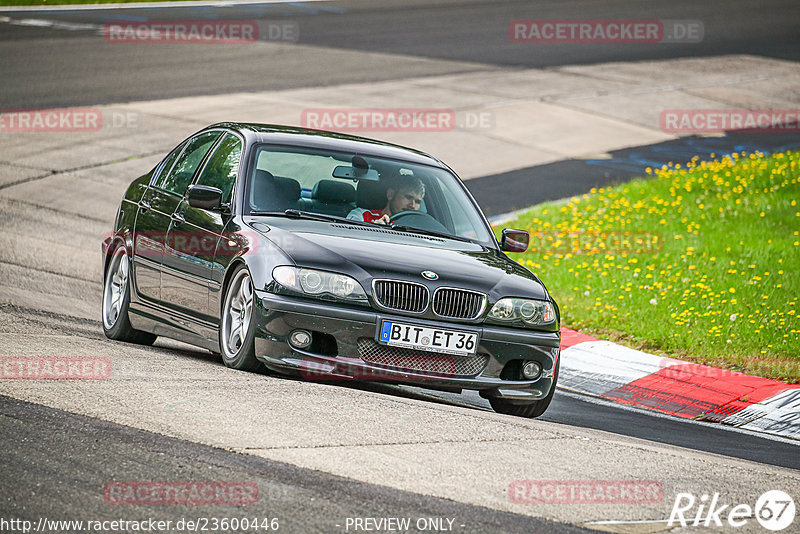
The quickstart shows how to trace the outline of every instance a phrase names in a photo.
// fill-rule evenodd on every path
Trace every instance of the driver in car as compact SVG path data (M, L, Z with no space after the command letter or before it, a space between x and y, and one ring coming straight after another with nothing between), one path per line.
M396 180L396 184L388 188L386 192L387 202L383 210L369 210L361 208L353 209L346 218L380 224L388 225L392 216L404 211L416 211L420 209L425 192L425 185L419 178L411 176L402 176Z

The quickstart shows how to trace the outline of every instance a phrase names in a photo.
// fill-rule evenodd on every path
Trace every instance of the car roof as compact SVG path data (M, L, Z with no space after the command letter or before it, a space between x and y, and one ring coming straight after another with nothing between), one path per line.
M313 148L327 149L401 160L444 168L447 168L441 161L425 152L378 140L335 132L302 128L293 126L232 122L225 122L212 125L205 129L218 128L226 128L238 132L250 142L286 145L295 145Z

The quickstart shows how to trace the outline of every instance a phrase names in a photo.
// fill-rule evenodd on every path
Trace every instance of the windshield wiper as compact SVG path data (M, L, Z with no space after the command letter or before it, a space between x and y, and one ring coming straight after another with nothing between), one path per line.
M288 209L282 212L278 211L267 212L265 211L251 211L249 215L279 216L293 218L302 218L306 219L330 222L337 222L360 226L373 226L371 223L363 222L333 215L323 214L299 210L293 209Z
M400 231L405 231L411 233L416 233L438 237L473 243L473 240L465 237L452 235L452 234L419 228L410 226L393 225L388 228Z

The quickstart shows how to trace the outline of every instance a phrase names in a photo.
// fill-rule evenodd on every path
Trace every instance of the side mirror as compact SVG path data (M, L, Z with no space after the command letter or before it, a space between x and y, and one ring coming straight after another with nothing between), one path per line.
M219 210L221 206L223 192L219 189L214 187L198 185L193 185L188 188L187 197L189 205L193 207L209 210Z
M500 246L503 251L512 252L525 252L528 248L530 236L528 231L513 229L504 229L501 235Z

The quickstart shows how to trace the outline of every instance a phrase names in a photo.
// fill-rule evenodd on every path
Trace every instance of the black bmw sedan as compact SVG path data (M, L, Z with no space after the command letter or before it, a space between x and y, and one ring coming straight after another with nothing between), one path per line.
M152 343L159 335L181 340L220 354L226 366L243 370L267 369L312 380L384 381L449 391L476 390L500 413L529 417L541 416L551 402L559 373L560 311L540 279L503 253L527 249L527 231L504 230L499 243L476 203L455 173L436 158L418 151L378 141L336 133L270 125L223 123L205 128L177 145L153 170L131 182L120 205L113 231L103 240L104 282L102 317L105 335L121 342Z

